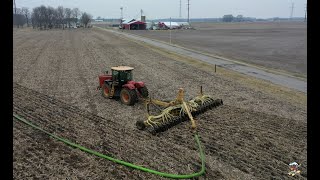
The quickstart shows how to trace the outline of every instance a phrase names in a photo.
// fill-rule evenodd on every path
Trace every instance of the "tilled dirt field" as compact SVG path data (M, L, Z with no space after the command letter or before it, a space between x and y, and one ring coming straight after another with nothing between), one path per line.
M231 74L222 70L215 73L207 68L202 68L189 63L185 63L183 57L173 55L114 35L101 29L85 29L37 31L29 29L13 31L13 85L13 109L15 113L57 135L102 153L127 161L162 171L181 174L190 173L199 170L201 164L195 142L189 130L190 122L185 122L155 136L136 129L134 123L147 117L142 102L132 106L126 106L115 100L104 99L96 89L98 82L98 75L112 66L127 65L135 67L133 79L145 81L152 97L165 100L175 98L178 88L183 87L186 92L186 100L196 96L202 84L205 93L223 99L224 105L196 117L202 144L206 155L206 174L198 179L291 179L287 174L289 170L288 163L295 161L302 163L300 179L307 179L307 134L306 97L301 93L271 85L275 90L271 93L260 86L248 86L244 80L236 80ZM130 179L162 179L157 176L125 167L69 147L21 123L14 120L13 132L14 154L14 178L19 179Z
M253 22L249 23L192 23L196 30L175 30L171 31L171 43L202 52L221 56L240 61L288 72L297 75L306 77L307 73L307 24L304 22ZM162 30L152 31L132 31L126 31L126 32L135 34L170 43L170 35L169 31ZM104 27L103 25L97 23L97 26Z

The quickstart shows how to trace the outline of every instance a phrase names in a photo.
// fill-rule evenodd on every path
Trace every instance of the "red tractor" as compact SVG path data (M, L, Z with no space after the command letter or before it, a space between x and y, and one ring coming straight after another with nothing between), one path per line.
M122 103L128 105L134 105L138 98L139 97L147 98L148 96L148 90L144 82L138 81L140 82L133 81L132 72L134 68L127 66L119 66L115 67L111 67L112 74L108 74L108 70L105 74L99 76L99 84L98 89L101 89L102 96L106 98L115 98L120 97Z

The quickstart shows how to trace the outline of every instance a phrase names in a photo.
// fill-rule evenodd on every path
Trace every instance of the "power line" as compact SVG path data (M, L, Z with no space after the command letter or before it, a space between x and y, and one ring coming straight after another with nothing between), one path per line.
M139 15L141 19L140 12L141 14L141 11L139 12L134 16L132 17L136 20L139 19Z

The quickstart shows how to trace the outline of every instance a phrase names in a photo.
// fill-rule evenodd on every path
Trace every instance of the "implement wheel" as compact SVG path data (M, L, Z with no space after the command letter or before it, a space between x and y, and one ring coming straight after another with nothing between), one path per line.
M140 130L144 130L146 127L146 126L143 121L137 121L136 123L136 127Z
M105 84L103 84L101 91L103 97L106 98L110 98L110 93L111 89L109 85Z
M134 105L135 101L136 103L137 98L137 94L135 90L134 89L132 90L126 89L128 88L123 88L120 93L120 98L122 103L128 105Z

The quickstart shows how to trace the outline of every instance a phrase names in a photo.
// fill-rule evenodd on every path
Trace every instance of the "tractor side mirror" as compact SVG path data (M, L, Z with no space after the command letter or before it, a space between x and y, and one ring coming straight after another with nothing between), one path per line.
M105 71L105 74L108 74L108 71Z

